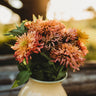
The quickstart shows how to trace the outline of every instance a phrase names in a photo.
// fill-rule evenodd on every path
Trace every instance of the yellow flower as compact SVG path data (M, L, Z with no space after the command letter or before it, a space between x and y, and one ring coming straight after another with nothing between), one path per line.
M85 43L87 41L88 37L88 36L85 32L81 32L81 30L77 30L77 34L78 38L80 41Z

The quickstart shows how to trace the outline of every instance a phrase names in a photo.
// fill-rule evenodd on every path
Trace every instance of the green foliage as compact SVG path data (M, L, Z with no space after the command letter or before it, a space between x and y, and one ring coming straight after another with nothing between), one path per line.
M24 61L20 64L18 64L18 68L20 72L17 76L12 88L16 87L25 83L30 77L34 78L38 80L47 81L56 81L61 79L65 77L66 75L67 70L66 69L64 65L59 65L59 63L54 63L50 61L52 59L50 58L46 55L47 54L40 52L42 53L36 54L32 54L32 60L29 59L28 64L26 63L26 59L24 59Z
M57 64L59 63L54 63L50 61L52 59L50 58L46 55L46 54L41 52L40 54L33 54L32 57L33 57L31 61L32 65L31 63L31 69L30 69L32 73L32 77L39 80L48 81L54 81L59 80L65 77L66 70L65 66L61 65ZM62 72L64 75L61 75Z
M19 72L19 73L16 78L16 79L13 84L12 88L18 87L19 86L23 84L27 81L28 81L29 78L31 74L31 72L27 71L23 71Z
M64 68L63 64L62 67L61 65L57 75L56 80L60 79L61 78L66 76L66 73L64 69Z
M25 33L27 33L28 30L27 27L24 26L25 22L22 22L20 27L18 26L15 27L18 29L14 29L8 32L10 33L6 34L4 34L8 36L9 35L16 36L20 36Z

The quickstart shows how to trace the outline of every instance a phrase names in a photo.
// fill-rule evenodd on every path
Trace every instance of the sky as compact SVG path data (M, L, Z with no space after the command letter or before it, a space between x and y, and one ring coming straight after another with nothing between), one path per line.
M66 21L72 18L74 18L76 20L89 19L93 18L93 16L92 12L90 12L86 11L87 8L91 6L96 10L96 0L50 0L50 1L47 8L47 18L49 19L53 19L53 18L61 20L60 19L66 20Z

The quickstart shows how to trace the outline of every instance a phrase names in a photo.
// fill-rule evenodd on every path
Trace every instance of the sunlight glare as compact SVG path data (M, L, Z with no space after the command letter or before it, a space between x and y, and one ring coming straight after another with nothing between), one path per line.
M47 18L50 19L66 20L70 20L72 18L76 20L89 19L93 18L93 16L94 16L92 12L90 12L86 11L87 8L91 6L96 10L96 0L50 0L50 1L47 8Z

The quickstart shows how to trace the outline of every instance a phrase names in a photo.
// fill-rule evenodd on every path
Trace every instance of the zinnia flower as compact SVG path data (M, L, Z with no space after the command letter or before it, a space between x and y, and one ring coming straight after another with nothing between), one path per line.
M39 32L42 34L42 39L45 45L45 48L49 50L53 48L54 47L55 48L59 43L62 39L61 36L62 38L62 33L61 35L62 32L65 28L64 24L62 24L62 23L55 20L51 20L47 21L43 23L42 24L42 31Z
M33 32L28 32L27 34L25 33L21 36L17 37L17 40L14 46L10 47L14 50L15 50L15 56L16 58L19 62L20 64L22 62L25 57L28 64L28 58L32 52L37 53L38 53L42 50L39 49L43 48L43 44L40 44L38 40L37 41L38 37L37 39L38 35L36 38L36 32L35 31Z
M66 41L64 42L71 42L78 39L77 34L77 33L76 29L70 29L72 28L68 29L64 34L65 39L66 37Z
M50 55L52 59L53 57L53 60L52 61L56 63L56 62L60 62L60 66L61 64L66 66L67 67L65 68L70 67L74 70L72 71L79 70L80 65L84 63L84 61L83 54L81 50L79 50L79 48L74 46L70 44L64 43L66 44L62 44L62 48L61 48L58 50L53 50Z
M38 35L42 37L41 43L42 41L44 43L44 47L48 50L50 50L53 46L54 48L57 43L58 41L58 44L60 40L61 42L62 37L61 39L62 34L61 34L63 30L64 32L65 28L64 24L61 23L61 22L54 20L50 20L44 21L40 19L36 19L38 20L35 22L34 21L30 22L26 22L25 25L29 30L28 31L28 32L35 31L39 34Z
M85 43L87 41L88 37L88 36L85 32L81 32L81 30L77 30L77 36L79 41L80 39L80 41Z

